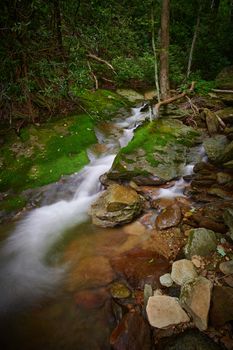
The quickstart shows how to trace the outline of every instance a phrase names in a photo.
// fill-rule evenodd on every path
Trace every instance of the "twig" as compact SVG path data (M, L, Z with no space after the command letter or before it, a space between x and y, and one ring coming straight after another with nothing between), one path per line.
M95 89L98 90L98 80L92 69L89 61L87 61L87 64L91 74L95 82Z
M87 56L101 63L103 63L107 65L115 74L117 74L115 70L111 64L107 61L93 54L89 53L88 52Z
M211 89L211 91L218 93L218 92L221 93L226 93L233 94L233 90L229 90L225 89L227 90L223 89Z

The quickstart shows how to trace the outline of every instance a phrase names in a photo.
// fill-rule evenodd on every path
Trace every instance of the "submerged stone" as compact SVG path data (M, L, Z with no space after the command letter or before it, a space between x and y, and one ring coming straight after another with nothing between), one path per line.
M158 216L156 219L156 225L159 230L160 230L176 226L180 223L181 219L181 211L179 206L175 204L171 206L169 206L162 211Z
M150 350L152 347L152 343L150 331L150 327L139 313L135 312L131 313L127 313L123 318L119 324L113 331L110 338L110 342L112 349L117 350L142 350L140 349L146 350Z

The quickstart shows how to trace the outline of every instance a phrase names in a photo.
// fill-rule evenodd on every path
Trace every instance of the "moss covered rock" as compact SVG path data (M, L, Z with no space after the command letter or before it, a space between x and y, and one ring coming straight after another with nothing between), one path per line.
M212 252L216 250L217 246L217 238L215 232L211 230L208 230L204 228L200 228L196 229L192 229L189 234L188 241L185 247L185 255L189 260L193 255L205 256L209 255Z
M147 123L137 129L133 139L126 147L121 149L116 158L111 169L107 175L109 179L133 179L136 183L153 184L161 184L178 177L182 175L186 164L186 160L187 147L193 146L197 140L198 132L192 128L185 126L182 122L171 119L161 119L151 123Z

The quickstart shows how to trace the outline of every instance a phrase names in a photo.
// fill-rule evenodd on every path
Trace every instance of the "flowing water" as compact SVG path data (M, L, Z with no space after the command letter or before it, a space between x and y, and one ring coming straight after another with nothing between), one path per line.
M108 259L133 247L144 238L136 235L126 235L123 228L113 229L103 229L95 227L89 222L88 210L101 191L99 177L110 169L118 149L125 146L132 139L134 130L148 115L140 112L140 108L133 108L130 116L124 120L119 118L112 122L108 136L100 127L96 132L99 143L105 145L105 151L98 156L90 149L90 164L79 173L71 176L73 183L78 184L72 199L68 200L60 200L56 202L31 211L17 226L11 235L1 244L0 257L0 313L2 349L78 349L82 350L109 349L109 336L114 325L110 302L106 287L115 277L110 267ZM181 178L173 187L166 189L161 189L158 197L173 197L183 195L184 182ZM104 303L89 307L97 291L98 299L104 299ZM189 165L183 170L187 174L191 174L193 166ZM85 309L80 301L83 297L82 290L86 291L84 301ZM85 303L89 290L90 293L89 302ZM54 196L54 200L60 197Z

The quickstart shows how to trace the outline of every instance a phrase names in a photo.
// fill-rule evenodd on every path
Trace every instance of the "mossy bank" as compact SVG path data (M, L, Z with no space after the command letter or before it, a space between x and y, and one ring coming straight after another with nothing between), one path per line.
M89 162L87 154L87 148L98 142L95 133L95 127L99 121L111 119L118 110L123 107L128 108L130 105L126 99L110 91L104 90L99 90L94 92L86 90L74 90L74 94L79 98L82 113L72 115L65 117L60 117L54 118L46 123L41 125L30 125L22 129L18 136L14 131L10 130L4 134L2 141L0 160L0 191L2 194L2 201L0 210L10 211L18 209L24 206L25 202L24 198L19 196L22 191L31 188L36 188L57 181L64 175L68 175L78 171Z

